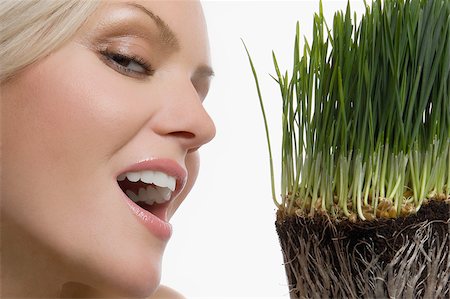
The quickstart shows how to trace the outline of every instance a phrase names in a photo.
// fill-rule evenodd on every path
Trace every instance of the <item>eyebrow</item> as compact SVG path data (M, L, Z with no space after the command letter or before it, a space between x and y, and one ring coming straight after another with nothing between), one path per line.
M172 48L176 50L180 48L179 42L175 34L165 22L157 15L152 12L142 5L136 3L128 2L127 1L126 5L136 8L143 12L151 18L156 24L160 31L160 37L163 42L168 45ZM210 66L206 65L202 65L198 67L194 73L194 77L204 77L211 78L215 76L215 74L213 70Z
M170 28L160 17L149 10L142 5L135 3L127 2L126 4L131 7L136 8L143 12L147 15L155 22L157 26L160 31L160 37L163 43L176 50L180 48L179 42L175 34Z

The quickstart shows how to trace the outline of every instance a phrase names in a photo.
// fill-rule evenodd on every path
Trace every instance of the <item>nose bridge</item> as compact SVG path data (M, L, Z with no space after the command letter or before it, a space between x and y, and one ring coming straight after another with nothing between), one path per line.
M158 118L159 122L155 123L155 129L158 134L163 135L169 135L178 138L179 141L187 150L197 148L210 141L215 135L215 127L214 123L204 107L198 93L188 78L177 82L172 82L172 85L167 89L164 106Z

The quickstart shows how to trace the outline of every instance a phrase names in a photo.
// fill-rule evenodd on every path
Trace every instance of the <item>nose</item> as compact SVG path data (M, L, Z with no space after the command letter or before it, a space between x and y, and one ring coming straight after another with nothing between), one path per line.
M154 130L160 135L174 137L186 151L193 151L212 140L217 132L213 121L205 109L200 96L190 80L180 80L177 82L173 82L164 93L165 95L165 103L158 114L158 121L154 121Z

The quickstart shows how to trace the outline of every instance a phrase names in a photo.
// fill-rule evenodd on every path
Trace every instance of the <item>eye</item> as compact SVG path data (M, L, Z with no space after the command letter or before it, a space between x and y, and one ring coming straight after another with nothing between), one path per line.
M132 55L126 55L119 53L115 53L106 51L101 53L106 63L118 72L128 76L137 77L145 77L153 75L154 71L149 63L144 59L140 57Z
M126 57L121 55L116 54L110 57L113 61L117 63L123 67L134 72L146 73L146 70L142 64L131 58Z

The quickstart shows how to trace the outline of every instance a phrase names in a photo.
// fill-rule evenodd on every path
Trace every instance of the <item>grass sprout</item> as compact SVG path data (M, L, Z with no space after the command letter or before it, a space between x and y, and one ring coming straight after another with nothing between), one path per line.
M279 86L282 100L281 200L277 199L268 124L256 71L249 53L246 48L253 73L263 114L270 159L272 197L279 210L288 215L314 216L318 212L324 212L331 216L365 220L400 217L416 212L430 198L449 200L450 193L450 2L446 0L374 0L366 9L359 22L347 3L347 10L337 12L330 27L324 19L322 3L314 16L312 42L305 41L301 48L299 23L296 28L292 71L281 73L275 53L273 59L275 70L274 79Z

